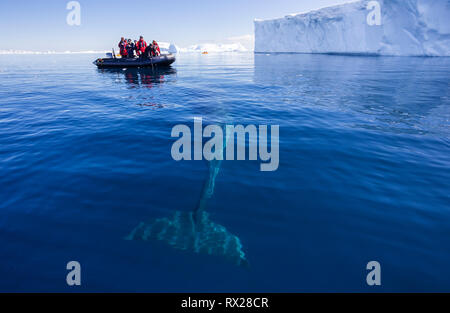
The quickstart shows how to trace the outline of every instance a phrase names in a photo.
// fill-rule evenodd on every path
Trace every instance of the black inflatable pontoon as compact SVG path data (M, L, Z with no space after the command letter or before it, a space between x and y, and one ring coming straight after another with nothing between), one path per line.
M129 68L152 67L167 67L176 61L175 55L169 54L165 55L158 56L151 58L100 58L93 62L98 68Z

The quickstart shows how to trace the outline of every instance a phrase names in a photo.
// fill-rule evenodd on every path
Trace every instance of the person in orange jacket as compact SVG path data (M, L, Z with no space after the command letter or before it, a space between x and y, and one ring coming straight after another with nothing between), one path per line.
M138 56L139 56L143 55L147 47L147 44L144 39L143 36L140 36L140 40L138 41L136 45L136 49Z
M153 40L153 43L152 41L155 50L156 52L156 56L157 56L161 55L161 51L159 46L155 40Z
M122 58L126 58L128 55L127 46L127 42L124 37L122 37L119 43L120 54Z

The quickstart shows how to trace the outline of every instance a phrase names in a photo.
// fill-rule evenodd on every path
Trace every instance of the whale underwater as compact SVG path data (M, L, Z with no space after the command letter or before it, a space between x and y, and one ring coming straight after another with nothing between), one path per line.
M220 170L222 164L222 160L213 160L209 162L209 174L204 184L200 198L197 207L192 211L175 211L171 217L158 218L147 222L140 222L124 240L151 241L159 241L164 242L174 248L179 250L192 251L196 253L222 257L239 266L248 267L249 264L240 239L235 235L231 233L223 226L212 221L208 212L206 211L208 200L214 196L215 182ZM221 148L225 149L227 138Z

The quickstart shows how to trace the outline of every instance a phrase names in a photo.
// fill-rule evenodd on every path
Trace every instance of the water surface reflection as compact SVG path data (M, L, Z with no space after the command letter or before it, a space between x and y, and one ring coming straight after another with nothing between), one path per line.
M134 68L120 69L98 69L98 73L110 75L114 79L119 82L125 82L129 88L152 88L159 84L164 83L168 81L169 77L176 76L177 72L175 68L170 67L168 68L155 69L147 68L142 68L138 69Z
M372 57L282 54L268 55L256 54L255 60L254 82L264 86L277 95L283 95L278 102L288 110L299 109L325 110L333 115L341 113L351 114L359 120L352 126L386 132L419 134L449 132L448 128L450 88L448 82L448 70L450 63L449 58L412 58L390 57Z

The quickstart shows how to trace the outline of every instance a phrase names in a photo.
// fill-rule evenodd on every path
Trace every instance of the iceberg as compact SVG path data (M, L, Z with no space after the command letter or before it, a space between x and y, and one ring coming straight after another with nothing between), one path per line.
M177 54L180 49L179 47L172 43L164 42L158 42L158 44L162 53L166 53Z
M291 15L282 18L270 20L255 20L255 53L315 53L338 54L384 55L397 56L450 56L450 0L388 0L366 1L355 1L340 5L329 7L306 13Z

